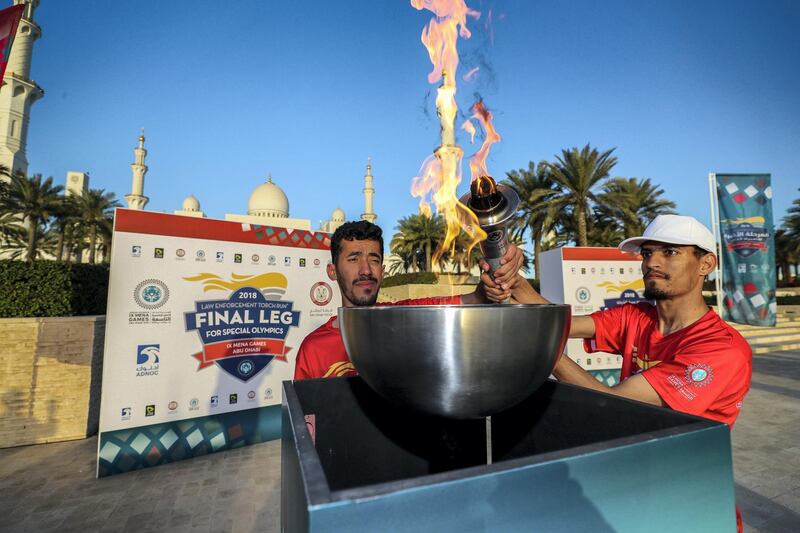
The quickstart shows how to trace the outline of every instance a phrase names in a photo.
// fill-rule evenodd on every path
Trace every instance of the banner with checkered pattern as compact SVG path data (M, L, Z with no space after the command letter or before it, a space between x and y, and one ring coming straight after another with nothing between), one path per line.
M116 210L104 351L97 475L102 476L155 465L279 437L282 380L292 379L297 349L305 336L335 314L340 298L337 285L326 269L330 256L330 234L320 232L124 209Z
M777 306L775 295L776 278L771 178L770 174L717 174L716 178L721 240L723 304L722 316L725 320L742 324L775 326Z

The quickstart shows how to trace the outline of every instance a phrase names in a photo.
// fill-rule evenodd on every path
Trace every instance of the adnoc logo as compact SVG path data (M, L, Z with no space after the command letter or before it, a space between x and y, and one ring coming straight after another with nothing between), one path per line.
M137 356L136 376L138 377L158 375L160 362L160 344L144 344L137 346Z
M291 348L284 345L291 327L298 325L300 313L293 310L293 302L268 299L261 290L253 287L243 287L234 291L228 299L200 301L195 303L195 311L185 313L186 331L197 331L203 346L203 351L192 356L199 361L199 370L215 364L228 374L246 382L258 374L274 359L286 361L286 355Z

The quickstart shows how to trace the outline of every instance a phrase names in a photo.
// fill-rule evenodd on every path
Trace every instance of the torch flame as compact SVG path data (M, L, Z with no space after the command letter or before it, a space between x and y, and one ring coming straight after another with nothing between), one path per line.
M428 77L429 84L443 80L437 91L436 105L441 127L442 142L435 152L423 162L419 175L412 180L411 194L420 198L420 213L432 217L431 209L426 199L429 195L436 207L437 213L443 216L446 227L445 239L432 255L436 263L446 251L454 251L456 239L463 229L471 239L467 247L467 253L487 236L479 227L476 215L458 199L457 190L461 180L461 163L463 152L455 143L454 124L458 109L455 99L458 62L457 37L468 38L472 35L466 26L467 16L479 19L480 13L469 8L463 0L411 0L411 5L418 10L427 9L436 15L423 30L421 39L428 52L433 68Z
M471 80L477 73L480 69L480 67L475 67L469 71L463 76L463 80L466 81L471 81Z
M474 145L474 141L476 130L473 124L470 120L466 120L462 125L461 128L465 131L470 134L470 143Z
M487 168L486 163L492 143L501 141L501 137L496 131L492 123L493 117L491 113L485 106L482 100L478 100L472 107L473 115L471 116L479 121L485 133L485 137L481 147L470 159L470 166L471 180L475 180L482 176L490 175Z

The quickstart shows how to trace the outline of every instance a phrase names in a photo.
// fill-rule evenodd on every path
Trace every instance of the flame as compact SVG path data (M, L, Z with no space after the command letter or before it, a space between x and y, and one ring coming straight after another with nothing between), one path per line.
M437 262L446 251L455 251L456 240L463 229L470 238L468 252L487 236L479 227L477 217L469 208L458 201L457 188L461 181L461 163L464 152L455 143L454 124L458 109L455 98L457 73L459 61L457 50L458 36L467 39L472 35L467 26L467 17L479 19L480 13L469 8L463 0L411 0L411 5L418 10L427 9L436 15L423 30L421 39L428 52L433 68L428 75L428 83L442 82L437 91L436 105L441 127L441 146L423 162L419 175L412 180L411 194L420 198L419 212L426 216L433 216L427 197L435 204L437 213L443 216L446 228L445 238L433 255L433 261ZM474 125L465 127L474 134ZM474 74L474 69L468 75Z
M458 36L468 39L472 36L466 25L468 15L479 20L480 13L469 8L463 0L411 0L411 5L418 10L427 9L436 15L423 30L421 39L428 51L433 67L428 76L429 83L434 83L440 80L446 71L455 80L459 59L456 47Z
M472 107L473 114L472 117L478 120L482 126L485 133L485 137L481 147L470 159L470 165L471 179L474 180L482 176L487 176L491 175L487 169L486 162L492 144L501 140L501 136L496 131L493 125L493 116L485 106L482 100L478 100Z
M470 135L470 143L474 145L474 141L476 130L472 122L468 119L462 124L461 129L469 133Z
M463 80L466 81L470 81L476 74L480 69L480 67L475 67L472 69L463 76Z

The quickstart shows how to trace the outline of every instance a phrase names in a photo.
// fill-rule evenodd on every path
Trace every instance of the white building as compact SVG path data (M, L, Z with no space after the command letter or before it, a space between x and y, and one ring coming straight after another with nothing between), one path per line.
M312 225L309 219L291 217L289 200L285 193L273 180L270 174L267 181L257 186L249 196L246 214L229 213L224 215L225 220L257 225L265 225L312 231ZM131 192L124 196L129 209L143 210L150 199L145 195L145 176L149 169L145 162L147 151L144 146L145 140L143 129L138 144L134 149L134 162L131 166L132 173ZM360 218L374 223L378 216L373 210L373 200L374 190L371 162L368 158L367 169L364 179L364 211ZM177 215L196 217L205 217L197 197L190 195L184 199L181 208L172 212ZM345 211L338 207L333 211L330 219L321 223L318 230L332 233L346 221ZM69 174L81 174L75 172Z
M17 30L0 92L0 163L13 172L22 172L27 174L28 162L26 155L26 147L30 110L31 105L44 96L44 92L30 76L33 43L41 36L41 29L33 20L34 12L40 0L13 0L14 5L24 4L25 8Z

